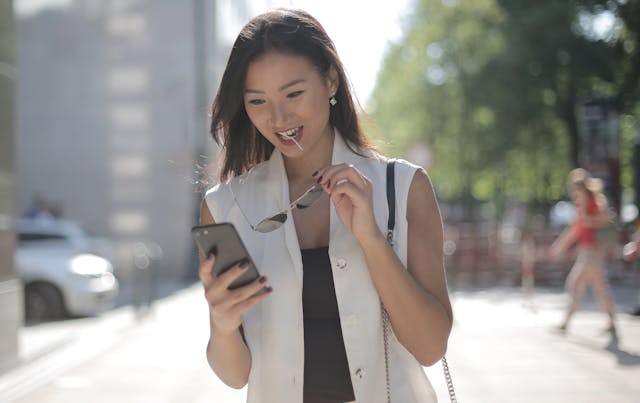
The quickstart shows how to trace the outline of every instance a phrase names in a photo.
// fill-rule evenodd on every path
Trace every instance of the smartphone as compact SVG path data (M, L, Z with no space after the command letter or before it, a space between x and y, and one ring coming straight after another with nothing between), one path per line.
M213 253L216 257L213 269L213 275L218 276L226 271L242 260L247 260L249 264L249 269L232 283L228 289L235 289L243 286L257 279L260 275L243 242L233 224L229 222L195 226L190 230L199 248L205 256L209 253ZM264 293L267 289L264 288L256 294Z

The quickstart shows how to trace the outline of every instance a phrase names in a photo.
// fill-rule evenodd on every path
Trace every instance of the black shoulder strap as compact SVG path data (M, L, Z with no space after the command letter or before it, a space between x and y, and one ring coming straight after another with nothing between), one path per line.
M388 207L389 214L388 218L387 239L391 244L393 240L393 230L395 226L395 200L396 196L395 191L395 159L389 159L387 163L387 172L386 188Z

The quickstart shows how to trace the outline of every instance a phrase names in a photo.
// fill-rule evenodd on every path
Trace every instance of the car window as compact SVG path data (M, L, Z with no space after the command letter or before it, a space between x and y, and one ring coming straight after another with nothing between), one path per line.
M37 233L19 233L19 242L40 241L62 240L66 240L65 236L59 234Z

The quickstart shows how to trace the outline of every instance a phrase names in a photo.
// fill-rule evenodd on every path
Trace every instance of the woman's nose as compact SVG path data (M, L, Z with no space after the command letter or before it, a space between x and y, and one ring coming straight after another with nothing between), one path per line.
M279 127L283 125L286 121L287 113L286 107L281 103L274 103L271 112L271 122L273 126Z

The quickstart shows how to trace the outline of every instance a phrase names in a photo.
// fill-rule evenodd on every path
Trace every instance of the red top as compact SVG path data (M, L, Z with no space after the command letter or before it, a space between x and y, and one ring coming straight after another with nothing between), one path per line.
M577 240L579 247L592 248L596 247L597 243L595 235L595 228L586 226L578 214L576 221L574 225L575 230L577 233ZM599 212L599 208L594 197L589 197L587 203L586 210L586 214L589 216L597 215Z

